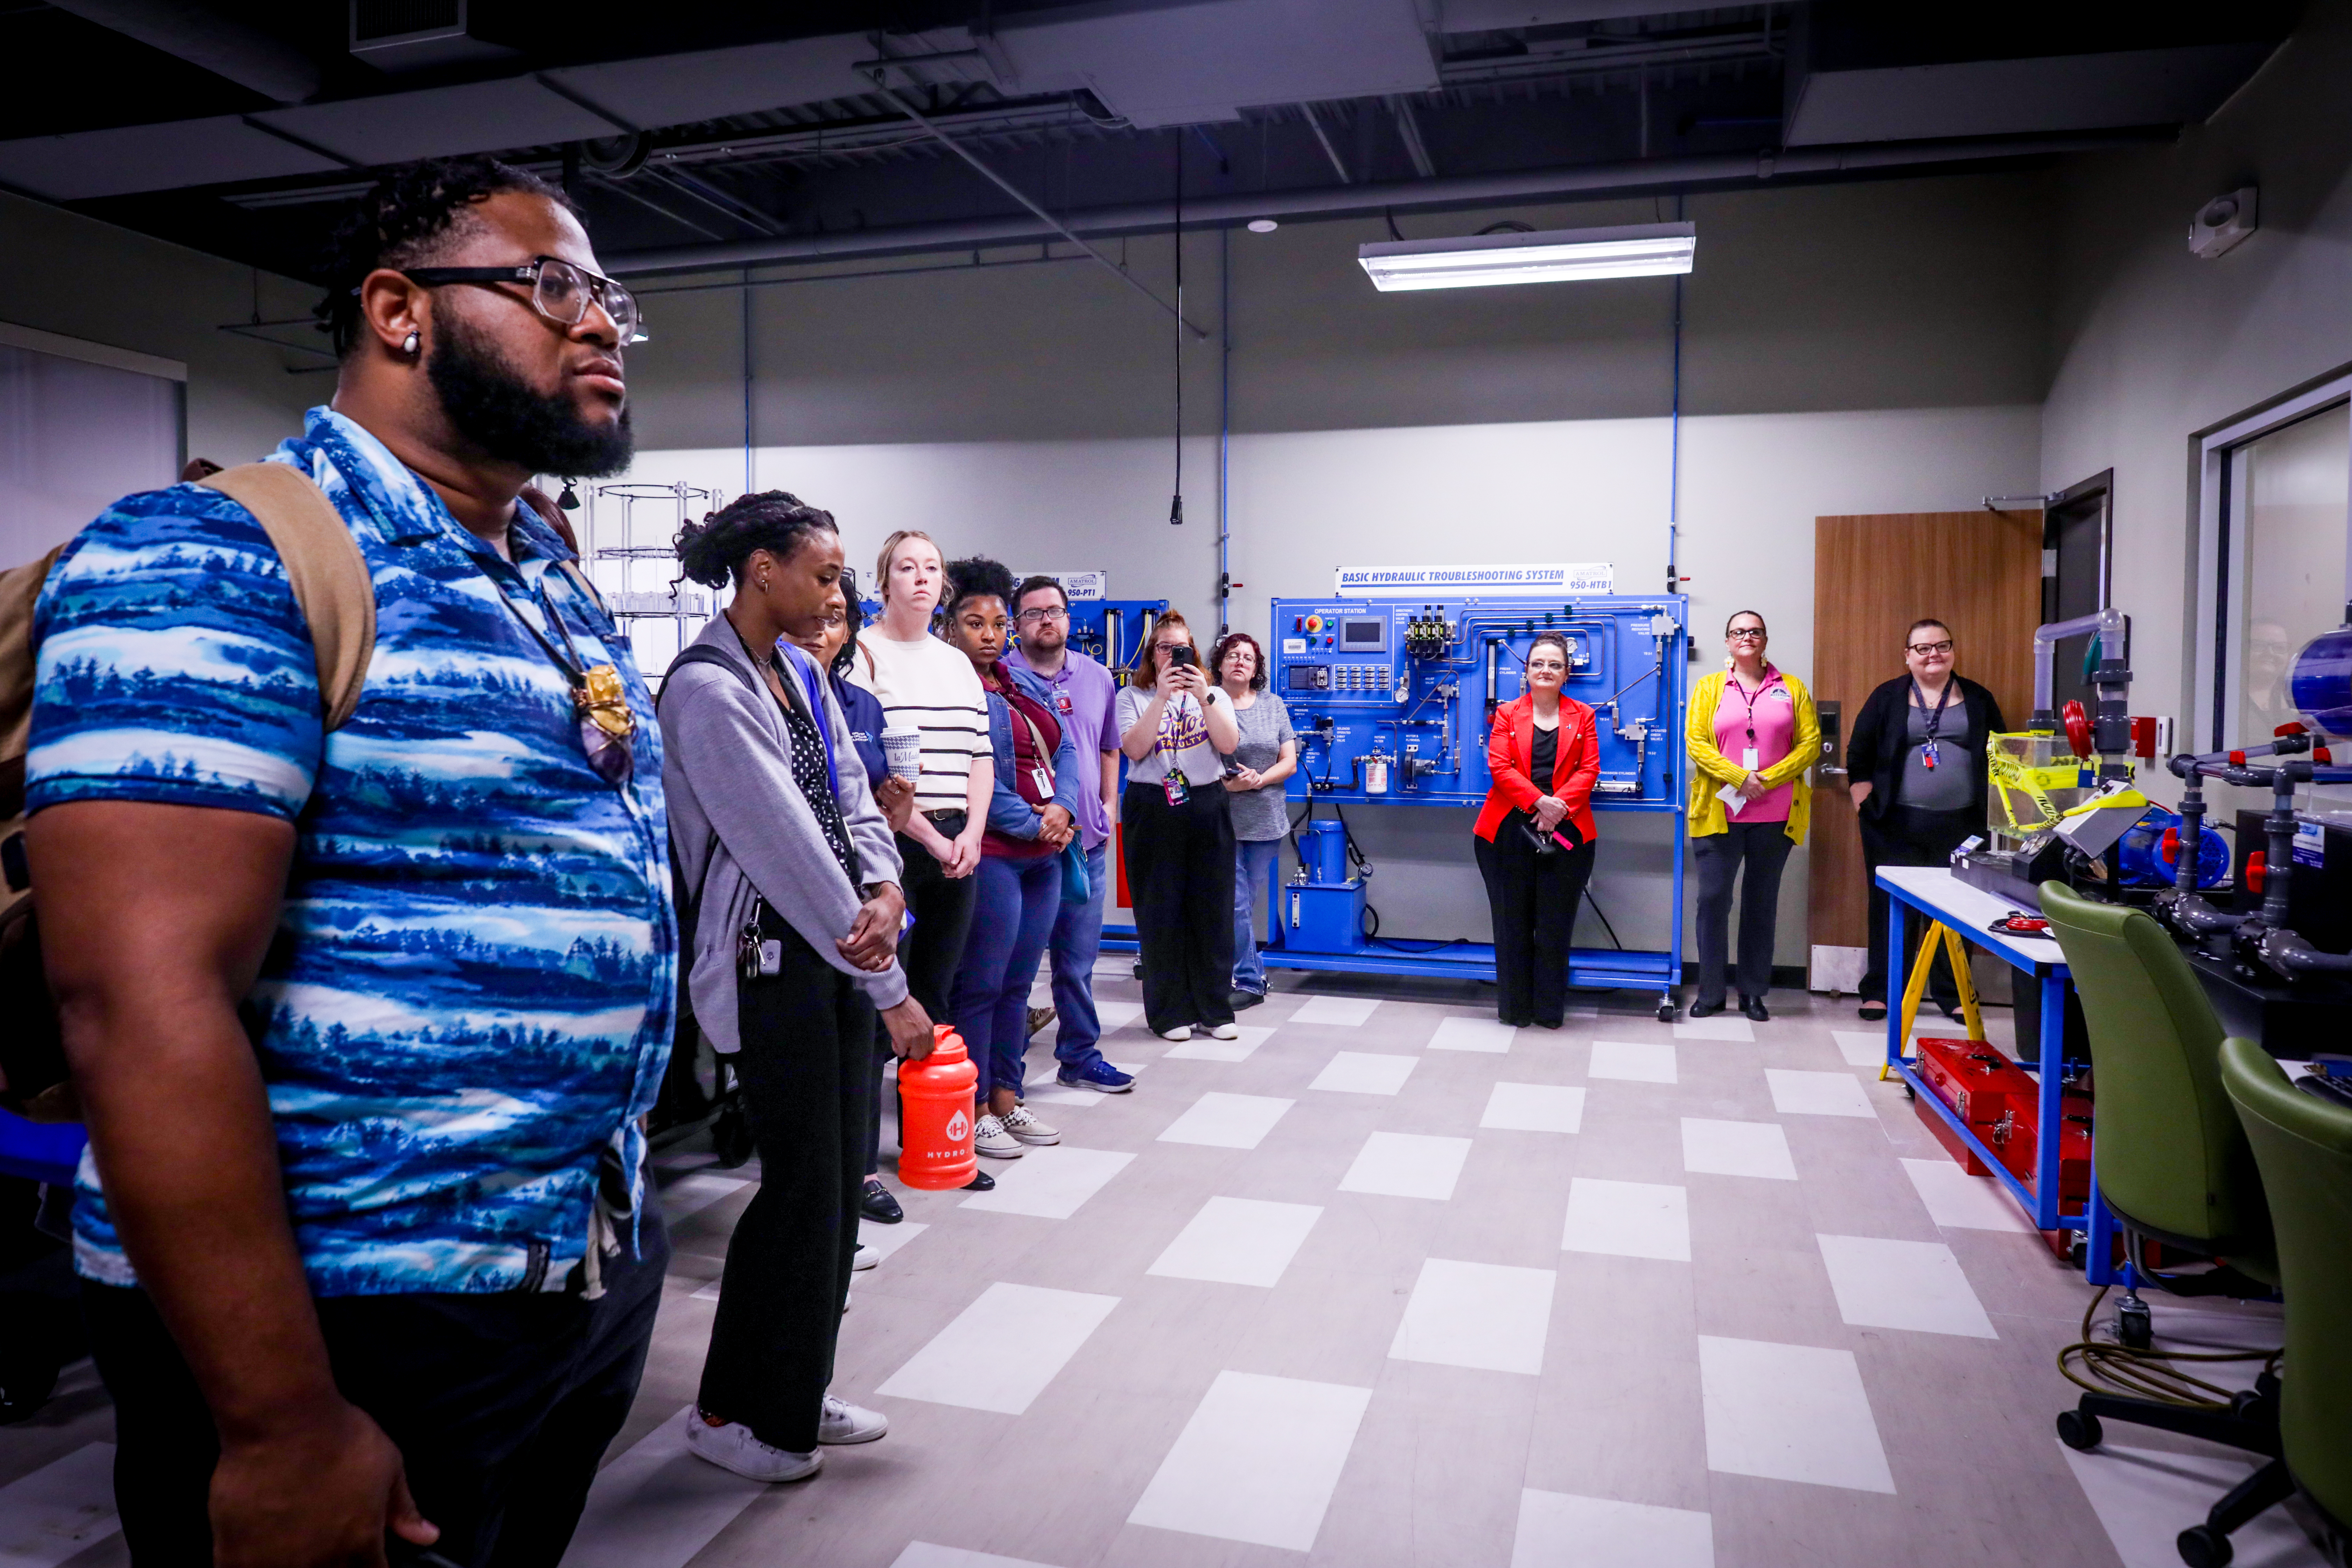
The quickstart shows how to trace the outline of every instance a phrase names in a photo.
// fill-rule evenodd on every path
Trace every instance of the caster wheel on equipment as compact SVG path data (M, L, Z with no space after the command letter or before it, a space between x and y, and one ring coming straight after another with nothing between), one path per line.
M2177 1547L2182 1561L2191 1568L2225 1568L2233 1559L2233 1547L2226 1535L2204 1524L2183 1531L2177 1539Z
M1907 1101L1916 1101L1916 1089L1907 1079L1903 1082L1903 1092Z
M2118 1342L2127 1348L2145 1350L2152 1345L2152 1321L2149 1309L2144 1302L2133 1303L2127 1302L2117 1307L2116 1335Z
M2061 1441L2073 1450L2086 1451L2095 1448L2103 1441L2103 1429L2096 1415L2071 1408L2059 1414L2056 1419L2057 1434Z
M1673 1023L1677 1019L1679 1007L1673 1001L1662 1001L1657 1007L1656 1016L1660 1023Z

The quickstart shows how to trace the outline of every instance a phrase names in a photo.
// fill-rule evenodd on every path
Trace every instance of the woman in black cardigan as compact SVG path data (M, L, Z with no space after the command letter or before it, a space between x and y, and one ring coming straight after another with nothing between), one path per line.
M1885 1016L1888 993L1888 896L1876 883L1881 866L1944 866L1959 843L1984 829L1988 787L1986 752L1989 736L2007 728L1998 702L1987 689L1954 673L1955 641L1949 629L1935 619L1915 622L1904 638L1907 674L1879 685L1865 701L1846 742L1849 788L1858 812L1869 891L1868 970L1861 984L1862 1018L1875 1021ZM1948 963L1939 955L1930 976L1929 994L1948 1016L1958 1016L1958 990ZM1906 973L1913 943L1906 941Z

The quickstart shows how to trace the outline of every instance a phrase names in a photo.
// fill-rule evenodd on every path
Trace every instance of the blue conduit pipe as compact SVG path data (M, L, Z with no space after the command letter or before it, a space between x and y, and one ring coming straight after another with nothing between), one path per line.
M1219 585L1220 637L1230 631L1230 601L1232 586L1230 577L1230 391L1231 314L1229 244L1231 226L1220 227L1220 429L1217 530Z
M1665 589L1670 594L1681 591L1678 569L1680 402L1683 340L1684 274L1676 274L1674 279L1672 376L1670 424L1670 489L1668 552ZM1676 221L1684 218L1684 195L1676 193Z

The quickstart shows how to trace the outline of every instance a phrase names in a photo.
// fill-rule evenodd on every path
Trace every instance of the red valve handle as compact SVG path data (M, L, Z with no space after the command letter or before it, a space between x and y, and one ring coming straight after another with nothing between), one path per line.
M2177 861L2179 850L2179 835L2177 827L2166 829L2160 841L2158 856L2161 864L2171 865Z
M2073 752L2079 759L2093 756L2093 737L2091 725L2084 706L2078 700L2070 700L2062 707L2062 721Z
M2244 875L2245 886L2249 891L2258 894L2262 893L2266 877L2266 851L2258 850L2249 854Z
M2321 764L2332 764L2332 752L2330 748L2324 746L2315 747L2311 756L2315 762Z
M2289 721L2276 727L2273 732L2275 736L2282 737L2307 733L2305 725L2299 721Z

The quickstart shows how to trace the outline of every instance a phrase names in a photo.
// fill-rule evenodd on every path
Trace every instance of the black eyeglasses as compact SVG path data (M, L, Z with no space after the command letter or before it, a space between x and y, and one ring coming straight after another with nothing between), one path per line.
M1054 621L1067 621L1069 613L1066 607L1025 608L1015 618L1018 623L1024 625L1037 625Z
M421 286L433 287L455 283L526 283L532 286L531 305L544 318L568 329L583 321L592 303L602 309L614 323L620 345L641 341L642 321L635 297L618 282L557 258L538 255L526 263L492 267L445 267L402 269L402 276Z
M1954 648L1954 641L1947 639L1934 642L1913 644L1908 645L1908 651L1924 658L1940 654L1949 654Z

